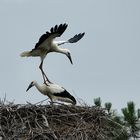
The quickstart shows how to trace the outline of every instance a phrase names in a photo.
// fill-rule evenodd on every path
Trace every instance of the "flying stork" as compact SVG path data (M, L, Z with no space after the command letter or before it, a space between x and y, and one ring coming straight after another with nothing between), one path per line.
M48 82L50 81L46 81L45 80L46 84L44 83L41 85L39 85L36 81L32 81L28 87L26 91L27 92L31 87L35 86L38 90L39 91L44 95L47 95L50 99L52 103L56 101L58 101L70 103L74 105L76 104L76 101L74 97L65 89L59 85L52 83Z
M82 33L77 34L68 40L64 41L57 41L53 40L57 37L60 37L66 29L68 25L69 24L63 23L65 24L56 25L49 30L51 31L48 31L40 37L39 41L36 44L34 48L30 51L26 51L20 54L21 57L31 57L29 56L38 57L38 55L41 59L41 62L39 66L39 67L41 71L43 76L44 82L45 84L45 77L48 82L49 80L44 72L42 67L44 59L48 53L52 52L56 52L64 54L68 57L71 63L72 64L73 64L70 52L69 50L64 48L60 48L59 46L66 43L75 43L81 39L84 35L85 34L84 32Z

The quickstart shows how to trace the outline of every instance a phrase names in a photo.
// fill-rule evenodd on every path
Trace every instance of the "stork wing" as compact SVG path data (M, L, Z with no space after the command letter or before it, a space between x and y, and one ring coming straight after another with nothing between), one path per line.
M68 25L66 23L64 24L60 24L59 26L57 25L56 24L54 28L53 26L50 30L50 32L47 31L45 35L44 33L40 38L38 42L36 44L34 49L36 49L42 47L47 47L47 43L48 44L56 37L60 37L66 29Z
M83 33L81 33L77 34L73 37L68 40L69 43L76 43L78 41L84 36L85 32Z
M76 100L75 99L68 91L64 89L64 91L60 93L53 93L53 95L59 97L64 98L68 98L71 99L76 105Z
M75 36L66 41L54 41L59 45L61 45L67 43L75 43L79 41L85 34L85 32L77 34Z

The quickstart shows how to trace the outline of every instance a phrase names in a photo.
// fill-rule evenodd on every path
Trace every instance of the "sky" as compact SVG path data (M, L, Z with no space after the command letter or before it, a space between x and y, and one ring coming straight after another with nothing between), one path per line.
M47 56L44 62L44 69L51 81L65 87L77 100L82 101L89 105L93 105L93 98L101 97L103 104L106 102L112 102L113 108L120 109L125 106L128 101L134 101L137 108L140 107L140 29L140 0L119 0L115 1L109 0L88 0L84 1L78 0L77 1L73 0L68 1L62 0L57 1L55 0L41 0L43 1L35 0L0 0L0 60L0 98L3 99L6 94L7 101L13 101L19 104L25 104L27 100L28 102L35 103L45 99L46 97L40 94L35 87L31 89L26 94L26 90L31 81L36 80L39 84L43 84L41 73L38 67L40 63L40 58L21 58L20 55L21 52L30 50L34 47L41 35L57 24L66 23L68 24L68 28L60 38L56 40L63 40L68 39L78 33L85 32L85 36L78 42L74 44L66 44L61 47L68 48L71 52L74 65L71 65L68 59L63 54L52 53Z

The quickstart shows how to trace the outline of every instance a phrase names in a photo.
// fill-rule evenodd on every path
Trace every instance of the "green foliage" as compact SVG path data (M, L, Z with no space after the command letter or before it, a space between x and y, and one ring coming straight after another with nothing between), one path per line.
M101 101L100 97L96 98L95 97L94 102L95 106L101 107Z
M133 137L134 139L136 138L140 138L140 109L135 110L135 106L134 102L131 101L127 103L127 107L121 109L123 116L117 115L116 111L114 110L112 110L112 103L108 102L107 102L104 104L105 108L107 110L108 116L109 114L111 121L112 119L112 123L110 124L112 128L115 126L115 130L118 135L115 140L128 140L128 139ZM94 102L95 106L100 107L101 107L101 101L100 97L96 98L95 97ZM118 125L118 129L116 126L114 125Z
M114 113L113 115L113 119L112 117L113 121L114 121L119 124L120 124L120 127L118 129L120 130L118 136L118 138L117 136L115 140L128 140L129 137L127 131L126 127L124 127L124 124L123 117L118 115Z
M123 122L123 121L122 117L117 115L113 117L113 120L121 125L125 124Z
M112 103L108 102L106 104L105 102L105 107L109 114L111 111Z
M113 140L129 140L131 138L135 138L133 139L140 138L139 133L140 135L140 109L135 110L135 106L134 102L131 101L127 103L127 107L125 107L121 109L123 116L117 114L115 110L112 110L112 103L108 102L107 101L104 105L106 110L107 110L108 116L109 114L111 121L112 119L112 123L110 123L111 127L114 128L115 126L115 130L116 132L114 133L118 134L118 137L115 137L117 138ZM101 101L100 97L96 98L95 97L94 102L95 106L101 107Z
M140 110L138 109L136 113L135 106L134 102L130 101L132 102L128 102L127 105L127 107L123 108L122 111L124 117L125 127L126 125L129 129L129 136L134 138L134 139L138 137L140 129L140 127L137 125L139 124Z
M137 110L138 119L140 119L140 109Z

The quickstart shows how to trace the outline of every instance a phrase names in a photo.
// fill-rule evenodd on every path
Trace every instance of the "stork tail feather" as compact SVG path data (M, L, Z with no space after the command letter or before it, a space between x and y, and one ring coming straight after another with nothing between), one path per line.
M19 55L22 57L29 57L30 55L30 51L26 51L24 52L23 52Z

